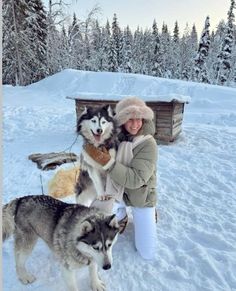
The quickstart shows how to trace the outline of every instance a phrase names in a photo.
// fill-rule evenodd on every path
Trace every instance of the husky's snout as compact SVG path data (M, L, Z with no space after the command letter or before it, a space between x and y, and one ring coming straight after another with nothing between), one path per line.
M112 262L113 261L112 256L112 250L111 248L105 253L103 252L104 255L103 260L101 267L105 270L107 270L111 268Z
M109 262L107 265L106 263L103 267L104 270L107 270L111 268L111 264Z
M97 134L102 134L103 132L104 131L100 128L97 129Z

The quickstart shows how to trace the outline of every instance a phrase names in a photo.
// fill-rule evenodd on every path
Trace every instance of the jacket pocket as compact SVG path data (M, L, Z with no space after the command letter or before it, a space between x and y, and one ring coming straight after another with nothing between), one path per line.
M134 189L127 191L129 193L126 193L128 197L128 201L129 200L131 205L135 207L144 207L146 204L147 197L148 195L149 188L146 184L138 189Z

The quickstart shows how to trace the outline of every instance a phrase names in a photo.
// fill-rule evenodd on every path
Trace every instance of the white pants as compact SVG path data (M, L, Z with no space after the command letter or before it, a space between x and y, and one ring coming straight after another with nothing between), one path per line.
M140 255L145 259L149 260L153 259L156 249L157 235L156 231L155 212L155 207L144 207L146 208L131 207L133 218L135 238L135 246ZM119 203L115 202L113 209L113 213L116 214L118 221L122 219L126 216L126 206L123 201Z

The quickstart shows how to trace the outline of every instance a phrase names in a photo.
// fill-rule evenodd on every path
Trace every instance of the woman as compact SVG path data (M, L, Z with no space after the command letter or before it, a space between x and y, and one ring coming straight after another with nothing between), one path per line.
M157 199L156 190L156 177L157 147L156 142L153 136L155 129L152 120L154 115L152 110L140 99L136 97L128 97L118 102L116 109L116 120L121 129L119 136L120 143L116 159L111 158L109 154L106 150L102 151L91 146L86 149L87 153L96 161L101 164L108 174L106 193L115 198L116 202L114 203L113 212L116 213L121 229L120 233L123 231L127 223L128 217L126 213L126 206L130 206L132 210L135 235L135 245L137 250L144 259L152 259L155 251L156 238L155 207Z

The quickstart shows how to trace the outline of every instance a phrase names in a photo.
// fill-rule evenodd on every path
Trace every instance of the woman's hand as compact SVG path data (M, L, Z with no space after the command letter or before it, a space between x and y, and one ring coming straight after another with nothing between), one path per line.
M86 144L85 149L85 150L90 157L98 163L103 166L104 166L110 161L111 157L109 153L105 147L99 148L97 148L91 144Z

